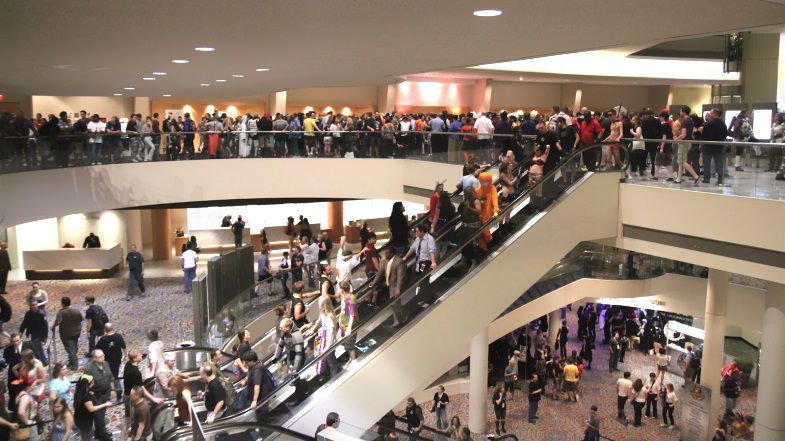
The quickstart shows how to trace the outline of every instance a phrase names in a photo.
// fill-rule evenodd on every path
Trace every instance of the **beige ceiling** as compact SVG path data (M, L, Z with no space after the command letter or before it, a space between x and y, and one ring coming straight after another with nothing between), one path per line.
M0 94L93 95L160 96L165 93L188 98L234 98L263 95L272 91L305 87L363 85L391 82L405 75L621 45L641 44L785 24L785 6L759 0L703 0L681 1L605 0L591 3L581 0L562 0L556 3L525 0L390 0L278 1L223 0L161 1L38 0L5 2L0 18ZM472 11L479 8L502 9L504 15L494 18L474 18ZM158 70L169 74L154 81L141 80ZM202 53L194 51L194 46L215 46L216 52ZM174 58L190 59L189 65L171 64ZM255 72L255 68L271 68L269 72ZM122 90L133 85L134 91Z

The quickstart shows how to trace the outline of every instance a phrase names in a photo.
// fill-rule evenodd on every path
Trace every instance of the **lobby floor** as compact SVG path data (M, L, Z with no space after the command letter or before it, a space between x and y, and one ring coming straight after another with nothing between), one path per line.
M507 431L526 441L583 441L584 422L588 417L590 407L597 404L601 421L601 435L616 441L675 441L680 439L679 431L660 427L662 415L658 408L658 420L643 418L641 427L625 426L616 419L616 394L615 383L624 371L629 370L632 374L632 379L648 377L655 365L654 358L636 350L627 352L624 363L619 365L620 372L608 373L609 347L602 344L602 327L597 328L597 347L593 353L592 370L584 370L579 389L579 401L574 403L543 398L539 406L537 424L527 423L528 402L525 394L517 389L511 397L508 393ZM468 394L451 394L448 387L451 402L447 410L448 419L455 415L459 416L463 424L467 424L469 404ZM736 409L747 415L754 415L757 391L753 389L744 389ZM575 335L577 320L574 312L567 312L571 337L568 346L568 352L581 349ZM682 377L667 373L665 383L673 383L680 399L687 393L680 386L683 382ZM488 410L486 427L489 434L493 431L495 420L491 403L492 388L487 391ZM427 426L435 428L435 414L429 412L430 403L421 403ZM674 416L678 427L681 423L681 410L678 405ZM633 410L628 401L625 414L632 422ZM519 386L528 392L528 382L519 381ZM721 401L724 412L724 397L718 397ZM553 390L549 384L547 391Z
M732 167L728 167L730 176L725 178L722 187L718 186L716 182L716 177L712 177L710 184L705 184L701 181L697 186L693 185L693 180L685 172L685 178L682 183L668 182L663 179L656 181L650 179L648 172L644 178L636 177L628 178L627 182L636 185L652 186L690 191L696 191L720 194L779 200L785 200L785 181L779 181L775 180L776 173L766 171L766 162L762 160L759 167L752 167L756 164L744 165L744 172L736 172Z

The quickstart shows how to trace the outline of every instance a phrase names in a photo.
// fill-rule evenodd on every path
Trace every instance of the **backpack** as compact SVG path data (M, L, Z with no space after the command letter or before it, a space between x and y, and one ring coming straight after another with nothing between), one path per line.
M93 305L94 318L92 320L92 328L98 330L103 330L104 326L109 320L108 316L100 305Z
M12 314L12 307L4 297L0 297L0 322L7 322L11 320Z
M183 125L183 132L193 132L192 121L191 119L185 119Z
M225 392L226 397L225 402L226 409L225 414L230 414L237 410L236 408L237 398L237 392L233 386L230 380L226 378L219 378L220 385L221 385Z

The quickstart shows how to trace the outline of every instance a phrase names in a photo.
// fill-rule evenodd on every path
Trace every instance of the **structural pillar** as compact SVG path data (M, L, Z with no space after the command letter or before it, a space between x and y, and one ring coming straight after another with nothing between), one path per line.
M327 228L330 232L330 237L333 242L338 242L343 234L343 201L329 201L327 204Z
M758 393L755 420L755 441L780 441L785 439L785 376L780 372L785 361L785 354L782 350L782 339L785 334L785 285L768 282L766 297L766 305L763 321L762 351L760 361L760 369L758 377Z
M548 344L551 348L555 347L557 333L559 328L561 327L561 309L558 309L551 312L548 317L548 333L547 338Z
M268 111L273 116L277 113L286 114L287 96L287 91L277 91L269 94L268 99Z
M705 315L705 335L702 358L702 362L700 384L711 389L711 401L709 417L708 441L713 437L713 430L719 415L721 396L720 392L721 372L724 361L724 347L726 314L729 283L729 273L714 269L710 269L707 284Z
M487 398L488 366L488 356L489 336L488 327L486 326L470 340L470 373L469 396L469 429L472 433L479 434L483 434L486 430L488 396Z
M153 209L151 212L151 219L153 246L153 260L167 260L171 258L174 232L171 229L171 214L169 209Z

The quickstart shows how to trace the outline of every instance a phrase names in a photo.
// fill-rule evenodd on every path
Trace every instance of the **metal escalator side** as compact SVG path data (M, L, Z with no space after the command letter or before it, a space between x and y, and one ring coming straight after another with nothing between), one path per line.
M497 271L483 271L486 267L504 266L511 279L522 269L515 267L515 259L497 259L513 248L512 255L522 254L518 243L532 242L544 246L548 239L542 235L552 227L560 229L552 248L541 256L529 251L526 256L532 260L532 272L525 274L521 283L532 285L579 241L615 236L618 216L618 184L622 173L612 169L613 174L590 172L581 166L581 156L588 153L594 156L602 147L600 144L576 151L513 200L508 207L478 228L460 228L460 243L450 251L435 270L417 274L401 296L370 316L356 330L357 346L362 353L356 364L346 366L332 377L324 374L328 357L334 357L345 339L312 361L301 372L296 381L289 384L291 396L274 404L287 403L265 417L286 427L300 428L314 422L313 419L327 408L369 418L362 422L369 424L431 377L398 375L399 362L426 370L432 369L430 364L419 360L435 360L434 369L426 375L438 376L461 359L447 362L438 355L457 344L460 348L451 350L462 353L467 340L477 333L474 330L478 323L485 327L521 293L520 286L514 291L506 288L505 297L494 298L488 291L495 281L489 275ZM462 326L457 334L475 332L465 339L434 346L427 343L447 331L444 325L461 319L466 314L467 295L490 300L470 309L476 315L471 326ZM585 223L574 229L579 239L562 234L571 223L563 217L573 215L576 210L589 214ZM495 238L488 252L476 255L475 242L487 229ZM400 330L389 325L395 308L401 316L408 315L409 322ZM458 264L468 254L477 259L474 264ZM374 401L357 399L373 390ZM551 222L539 222L546 217L555 219ZM509 225L498 229L504 219ZM606 197L595 200L596 193Z

